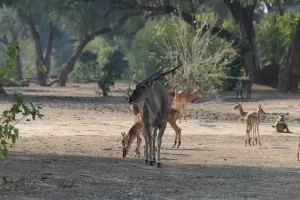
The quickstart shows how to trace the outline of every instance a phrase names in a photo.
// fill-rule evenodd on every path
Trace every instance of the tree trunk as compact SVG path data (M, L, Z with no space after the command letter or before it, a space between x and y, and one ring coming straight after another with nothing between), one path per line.
M22 64L20 54L18 54L17 59L17 71L16 78L14 79L18 80L16 81L23 80L22 71ZM12 39L12 41L16 41L18 37L18 35L15 31L11 31Z
M17 81L22 80L23 80L22 68L22 64L20 56L20 54L18 54L17 59L17 73L16 80L19 80Z
M245 6L241 5L240 1L234 0L236 1L231 2L231 0L224 0L224 1L229 8L233 17L240 28L240 29L242 36L243 41L242 39L243 44L246 47L244 52L241 53L244 55L245 60L245 64L247 68L247 72L251 75L254 82L260 82L261 77L259 59L258 60L257 46L255 36L255 32L253 24L253 18L254 10L257 2L258 1L254 0L252 4L245 5Z
M63 66L62 69L62 71L59 79L58 86L66 86L67 78L68 80L68 75L71 73L75 66L75 64L82 52L86 45L97 36L103 34L104 34L110 31L110 29L108 29L104 28L94 32L89 35L83 40L81 40L78 46L75 51L72 55Z
M281 66L279 72L279 80L278 87L279 91L286 93L287 92L294 92L298 90L298 83L300 79L300 23L299 21L296 28L296 32L292 40L286 49L286 50L283 57Z
M40 36L35 26L34 20L33 19L31 15L27 16L28 21L28 25L29 25L32 36L34 40L36 53L37 58L36 59L37 80L40 86L47 86L47 74L49 73L50 69L50 62L51 56L52 44L54 36L53 32L54 30L52 22L50 22L50 30L48 43L46 55L46 58L44 58L40 38ZM44 71L43 66L46 66L46 71Z
M60 76L58 85L61 86L66 86L66 84L68 77L69 73L71 73L75 66L75 64L82 52L85 47L88 43L90 41L84 40L82 41L81 41L76 50L73 54L62 67L62 71Z
M51 65L51 60L52 50L52 46L54 38L54 28L52 20L49 25L49 35L47 47L45 59L46 69L46 74L48 75L50 71Z

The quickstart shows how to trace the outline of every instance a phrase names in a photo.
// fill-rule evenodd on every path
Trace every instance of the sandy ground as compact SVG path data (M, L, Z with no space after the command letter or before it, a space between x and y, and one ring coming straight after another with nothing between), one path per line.
M0 199L138 199L275 199L299 199L300 163L296 161L297 143L300 138L300 105L300 94L286 95L280 94L275 90L265 87L255 85L251 100L242 102L246 111L253 110L260 104L267 113L280 112L289 113L287 120L293 133L276 133L271 126L278 116L269 115L263 118L260 127L260 131L262 146L244 147L245 125L241 120L237 112L233 110L233 106L236 101L234 92L220 92L217 99L210 98L202 99L188 105L188 122L183 121L178 125L182 130L182 144L179 149L172 147L175 135L169 124L163 139L162 150L162 169L143 164L143 158L134 158L135 142L127 159L122 158L121 132L127 132L133 123L134 117L128 104L124 99L127 83L118 83L109 97L100 97L96 94L97 88L96 84L75 84L62 88L41 88L37 86L32 86L28 88L7 88L7 92L19 91L24 93L27 99L43 106L42 113L46 115L43 121L23 121L18 125L21 135L17 143L10 151L9 158L6 165L0 165ZM0 109L8 108L10 104L9 97L0 97Z

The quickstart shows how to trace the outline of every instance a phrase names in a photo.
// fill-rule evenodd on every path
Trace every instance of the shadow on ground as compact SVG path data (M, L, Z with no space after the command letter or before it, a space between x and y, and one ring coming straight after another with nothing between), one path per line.
M37 103L41 102L46 103L82 103L93 104L97 103L114 104L128 104L128 103L125 98L125 96L113 96L101 97L103 96L95 97L87 97L67 96L61 96L45 95L41 96L35 95L24 95L24 98L29 101ZM11 101L13 95L9 94L7 95L0 95L0 102L6 102Z
M170 165L166 164L161 168L151 167L143 164L142 159L130 159L99 157L73 156L47 155L38 155L19 153L11 153L6 166L0 165L0 175L2 182L0 185L0 196L4 199L16 199L20 200L32 198L37 199L126 199L250 199L299 199L299 186L300 178L299 169L285 168L265 168L226 166L182 165Z

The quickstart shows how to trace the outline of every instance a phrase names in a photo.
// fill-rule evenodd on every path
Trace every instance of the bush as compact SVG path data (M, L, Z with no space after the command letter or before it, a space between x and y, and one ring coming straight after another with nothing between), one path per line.
M115 82L116 79L120 79L125 70L129 68L128 61L124 59L124 54L117 50L113 52L107 57L107 61L104 65L101 70L102 71L102 75L100 79L98 81L98 87L102 90L103 94L103 96L107 96L111 86L114 86Z
M99 65L97 62L97 54L93 53L89 51L84 51L79 58L78 62L76 62L76 65L74 69L70 74L69 76L69 80L72 82L81 83L85 82L88 80L93 80L99 78L99 75L101 70Z
M180 17L172 15L171 20L169 18L167 23L161 19L156 28L157 33L164 36L159 37L157 44L162 54L164 54L166 60L172 63L183 62L183 67L178 69L178 73L173 76L167 76L166 79L172 84L177 84L189 93L195 87L201 90L223 90L227 88L227 83L226 79L229 74L235 71L229 67L236 55L236 53L229 43L216 37L211 33L212 31L205 28L208 23L213 28L217 20L213 13L204 13L206 14L197 15L196 20L201 21L201 26L194 29L189 25ZM168 33L165 36L164 32Z

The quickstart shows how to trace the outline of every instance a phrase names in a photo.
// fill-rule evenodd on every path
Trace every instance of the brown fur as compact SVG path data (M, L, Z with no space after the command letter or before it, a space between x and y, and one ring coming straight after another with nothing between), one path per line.
M178 145L177 147L178 149L181 144L181 131L182 129L178 127L176 122L178 118L180 113L179 112L179 111L173 108L172 107L168 115L168 121L167 121L173 129L175 131L176 137L175 135L175 140L174 144L172 148L174 148L176 146L177 142L178 139ZM137 121L138 120L141 120L141 116L139 112L136 116ZM134 105L136 105L135 103Z
M127 155L130 147L134 139L137 138L137 146L135 151L136 153L135 158L136 156L140 157L140 153L139 148L142 141L142 140L140 136L143 132L143 125L141 121L136 121L129 130L126 136L125 132L121 133L123 137L122 141L123 151L123 157L124 159Z
M278 118L275 123L272 127L276 129L277 132L284 132L285 128L287 131L287 133L291 133L290 130L289 130L287 125L284 120L284 114L283 116L282 114L278 116Z
M246 127L246 133L245 146L247 146L247 141L249 144L249 146L251 146L250 142L251 140L250 135L250 131L252 130L254 136L257 131L257 134L260 147L261 145L259 133L259 130L260 116L266 114L264 110L260 107L262 106L260 104L259 107L258 106L256 114L252 113L248 113L246 117L245 116L245 121L247 126ZM257 138L255 138L256 142L257 145ZM254 142L253 143L254 145Z
M245 112L242 107L242 103L240 102L236 104L235 103L234 110L238 110L240 115L245 122L246 115L247 117L248 112ZM254 145L255 132L253 130L255 129L252 129L252 131L253 145ZM250 112L249 113L256 115L256 112L254 111Z
M175 93L175 97L174 101L176 105L176 109L179 110L180 114L179 118L179 122L180 122L182 113L184 115L184 119L186 122L186 104L196 99L199 95L203 96L203 93L198 90L200 89L194 89L194 91L192 93L188 94L182 91L179 91L178 87L175 87L174 89Z

